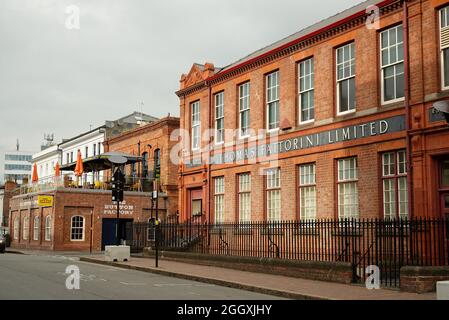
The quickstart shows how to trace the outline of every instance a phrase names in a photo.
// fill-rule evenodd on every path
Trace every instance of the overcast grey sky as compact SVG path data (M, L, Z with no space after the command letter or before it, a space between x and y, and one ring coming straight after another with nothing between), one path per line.
M43 133L54 133L57 141L70 137L102 124L106 120L113 120L136 110L140 111L139 101L144 101L144 112L158 117L165 116L168 112L179 116L177 96L173 93L179 88L180 75L189 71L193 62L211 62L218 66L225 66L258 49L356 4L362 0L322 0L318 1L294 0L161 0L0 0L0 151L15 148L16 138L20 139L21 149L37 151L43 139ZM65 27L66 9L70 4L80 7L80 30L69 30Z

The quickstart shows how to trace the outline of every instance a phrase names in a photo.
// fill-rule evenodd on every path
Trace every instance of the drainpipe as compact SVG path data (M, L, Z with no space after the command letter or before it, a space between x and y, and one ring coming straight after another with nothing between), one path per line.
M179 193L178 197L180 197L180 201L178 201L178 211L177 222L181 218L182 223L187 220L186 207L188 204L186 204L187 195L186 197L187 190L185 190L183 170L184 165L185 149L187 142L184 140L186 135L185 133L186 129L186 119L185 121L187 115L185 99L186 99L186 95L184 93L182 96L182 107L184 111L183 117L180 119L183 123L183 132L179 132L183 135L181 137L182 145L179 163L178 164L182 167L178 169L180 176L180 180L181 188L179 189ZM179 125L181 126L181 121ZM190 139L190 135L188 138Z
M207 168L208 172L207 181L207 192L208 214L208 218L207 223L211 222L211 203L210 199L211 189L211 170L210 157L211 147L213 142L212 140L212 136L209 136L208 155L208 161ZM207 83L208 91L209 115L208 124L208 128L212 128L212 116L214 113L212 107L213 109L212 100L212 88L210 84L211 83Z
M413 208L413 179L412 148L410 131L411 129L411 113L409 99L410 101L410 77L409 54L409 48L408 13L407 0L403 1L403 31L404 53L404 74L405 84L404 88L405 104L406 126L406 143L407 165L407 183L408 203L408 207L409 217L414 217Z

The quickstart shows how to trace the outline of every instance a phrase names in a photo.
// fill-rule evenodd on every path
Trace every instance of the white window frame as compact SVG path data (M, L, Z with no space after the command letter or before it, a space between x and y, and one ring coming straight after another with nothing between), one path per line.
M29 240L29 232L30 230L29 225L30 221L29 220L29 216L25 216L27 217L24 217L22 229L22 240Z
M225 187L225 180L224 176L219 176L221 177L215 177L214 180L214 223L217 224L221 224L225 223L225 205L224 201Z
M281 168L272 168L265 171L266 176L266 201L267 222L277 222L281 220L282 216L282 203L281 180ZM275 201L279 201L279 206L276 206L277 202L273 204L273 198Z
M266 128L268 133L275 132L280 130L280 85L279 70L266 74ZM279 118L277 127L270 129L270 112L269 112L271 104L277 104ZM270 86L270 79L276 75L276 81L274 86ZM275 97L269 98L272 94L269 92L274 92Z
M298 113L299 113L298 118L301 125L312 123L315 121L315 103L313 102L311 109L309 105L308 111L313 110L314 115L311 119L305 120L302 119L303 106L302 105L302 95L311 93L312 97L315 102L314 96L314 58L312 57L298 63L298 106L299 104ZM303 79L305 83L307 80L309 85L302 88L301 85ZM306 74L305 69L307 66L307 64L310 69L310 73Z
M192 151L196 151L200 149L201 147L201 122L200 105L200 101L198 100L199 101L192 102L190 106L191 124L191 136L192 134L191 141L192 144L191 149ZM196 139L197 137L198 143L197 147L195 144L196 140ZM197 115L198 119L196 122L195 120ZM195 133L199 134L196 138ZM196 107L197 108L197 112L195 112Z
M247 112L248 114L248 121L250 122L250 89L251 89L250 82L248 81L238 86L239 98L239 139L243 139L251 137L250 136L249 129L250 131L250 123L248 125L248 128L245 128L247 132L247 134L243 135L242 132L242 118L243 114Z
M34 241L38 241L40 237L40 217L38 216L34 216L33 225L33 239ZM37 224L36 222L37 220Z
M338 193L337 197L338 217L340 220L345 219L358 219L360 215L360 202L358 190L358 161L357 157L350 157L350 158L337 159L337 193ZM350 206L346 202L342 203L342 195L346 201L347 194L345 193L345 189L350 185L354 187L356 199L356 203L351 205L355 206L356 213L350 216L346 216L346 212L342 212L342 207ZM349 172L349 176L345 174Z
M355 85L356 69L355 63L356 57L355 48L355 44L356 43L352 42L337 48L335 51L336 57L336 78L337 104L337 115L339 116L348 114L355 113L357 108L356 97L356 83ZM346 111L340 111L341 107L340 102L340 87L342 82L349 81L354 78L354 108ZM353 69L353 73L348 76L344 76L344 74L342 78L339 78L338 70L341 65L344 72L344 65L349 63L349 68L351 73L352 68L352 64L354 65ZM339 64L338 57L339 51L343 51L343 56L344 58L344 51L348 46L350 55L349 60L345 60L343 57L343 61ZM351 47L353 47L354 55L352 57L352 52Z
M407 165L406 150L400 150L387 152L381 154L382 162L382 193L383 213L384 219L405 219L409 218L408 205ZM386 203L386 192L388 192L390 197L390 201ZM401 211L401 205L405 205L405 211ZM390 212L388 216L386 210L388 205ZM405 188L401 190L401 182L404 184ZM389 189L386 191L386 185L387 181ZM404 194L405 199L401 196ZM388 155L388 163L386 161ZM402 156L403 161L400 160Z
M445 81L446 83L444 68L445 70L444 52L445 50L449 50L449 45L444 45L443 47L442 40L442 36L443 30L446 31L449 29L449 6L447 6L441 9L440 9L438 13L439 17L439 42L441 65L441 71L440 69L441 75L441 86L442 90L448 90L449 88L449 83L446 87L445 85ZM445 18L443 22L443 14Z
M251 181L251 173L242 173L238 175L238 205L239 223L249 223L251 220L251 186L252 188Z
M224 144L225 137L224 118L225 118L224 113L224 91L217 93L214 95L215 113L215 145L220 145ZM219 121L223 123L222 126L222 140L219 140L219 136L218 125Z
M51 227L52 229L51 222L51 216L46 216L45 221L45 241L51 241Z
M379 55L380 55L381 79L381 104L386 105L403 101L405 101L405 97L406 96L390 100L385 100L385 86L384 82L385 82L384 76L386 68L394 66L396 67L402 63L405 71L404 56L402 60L399 60L394 63L386 64L388 65L383 65L383 61L382 54L383 50L382 41L382 35L385 33L389 33L389 30L396 29L396 40L397 38L397 29L403 26L402 25L398 25L387 29L383 31L379 34L379 43L380 50ZM399 42L395 42L397 43L393 46L397 49L401 43ZM388 40L388 46L385 48L391 49L392 47ZM404 85L406 80L404 74ZM402 44L403 46L403 39ZM389 40L389 35L388 38Z
M74 215L76 216L72 216L71 219L70 238L72 242L81 242L85 240L85 219L84 217L79 215ZM78 229L77 230L81 229L82 238L80 239L74 239L74 229ZM77 226L74 226L75 218L81 218L82 224L82 226L81 227Z
M311 221L315 221L317 218L317 199L316 176L316 163L308 163L310 164L299 165L299 181L300 213L300 220ZM314 205L309 205L312 203Z
M20 219L18 215L14 220L13 230L14 234L13 236L14 240L19 240L20 236Z

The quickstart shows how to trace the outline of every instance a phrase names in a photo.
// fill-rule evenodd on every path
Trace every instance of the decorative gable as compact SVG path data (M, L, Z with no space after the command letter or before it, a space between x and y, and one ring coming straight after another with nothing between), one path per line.
M206 63L203 65L195 63L192 67L190 71L187 75L183 74L181 77L180 84L180 88L181 90L192 86L205 80L211 76L215 74L216 70L217 71L212 63Z

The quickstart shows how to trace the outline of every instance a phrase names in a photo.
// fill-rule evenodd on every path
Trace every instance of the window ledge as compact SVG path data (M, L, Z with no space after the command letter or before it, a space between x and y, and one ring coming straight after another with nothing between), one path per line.
M436 100L438 100L442 98L446 98L449 97L449 88L447 89L443 89L439 92L429 94L425 96L424 101L425 102L432 102Z
M404 106L405 104L405 98L400 98L402 99L397 99L389 101L382 101L381 103L381 107L397 106L399 105Z
M336 117L337 118L344 118L348 116L352 116L356 114L357 114L357 109L352 109L354 110L351 110L343 112L337 112Z

